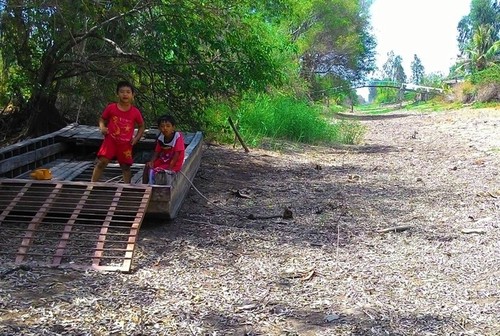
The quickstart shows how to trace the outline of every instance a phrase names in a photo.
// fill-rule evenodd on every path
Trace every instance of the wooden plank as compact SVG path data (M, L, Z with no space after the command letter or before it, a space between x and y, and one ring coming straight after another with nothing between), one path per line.
M27 251L33 240L34 236L34 231L41 223L45 215L49 209L52 203L62 187L61 183L56 185L49 196L45 202L33 218L30 223L18 251L15 262L18 264L23 262Z
M60 180L64 180L71 181L82 173L93 164L93 162L87 161L82 161L78 162L70 162L67 166L64 173L59 173L53 174L54 178Z
M44 168L50 169L53 179L57 179L57 178L60 174L64 174L67 170L68 165L72 164L70 160L66 160L62 159L64 160L56 160L51 162L44 166ZM32 172L28 172L22 175L26 176L24 177L30 178L30 173Z
M103 249L104 245L109 227L115 211L116 209L122 193L122 186L118 186L115 193L112 201L107 213L107 215L102 225L101 229L96 246L96 249ZM96 250L93 257L92 266L97 268L100 264L100 261L103 254L101 250Z
M87 218L79 218L79 223L84 226L89 228L96 227L101 227L100 224L93 225L91 224L87 224L87 222L91 223L95 223L97 217L102 217L96 215L96 217L92 218L91 217ZM30 215L22 215L16 214L16 219L10 220L4 220L0 223L10 224L17 223L25 219L30 219L33 217ZM130 221L122 220L116 220L116 218L113 222L113 227L119 229L128 229L129 227ZM67 211L58 211L58 215L71 215L73 211L69 210ZM45 216L46 219L53 220L57 220L61 218L59 217L49 216ZM51 230L38 229L35 231L46 232L57 232L59 231ZM26 229L10 229L16 231L14 230L26 231ZM126 226L116 225L121 223L126 224ZM134 208L129 211L135 211ZM90 232L81 232L84 233L92 233Z
M61 263L64 252L66 248L67 242L69 239L71 231L87 200L92 190L92 185L89 185L81 197L73 212L71 216L64 227L63 231L58 244L52 263L53 266L57 266Z
M139 230L146 211L147 207L150 197L151 191L151 187L147 187L145 193L144 193L139 206L137 210L136 215L130 230L129 238L127 244L127 252L125 252L125 258L122 265L122 271L127 272L130 270L135 248L135 246Z
M76 134L77 134L81 131L82 127L85 127L85 125L73 124L71 124L56 134L55 133L55 138L58 139L66 139L71 137Z
M1 225L10 212L14 209L18 201L22 198L29 188L29 185L24 185L24 186L17 194L12 200L8 206L4 209L0 215L0 225Z
M3 181L5 184L9 184L13 183L16 184L20 183L24 184L28 182L24 179L20 179L14 178L10 179L0 180L0 185ZM114 191L117 185L111 184L112 185L102 182L92 182L94 185L109 189L109 190ZM130 189L137 189L138 192L142 192L146 185L137 185L129 184L125 186ZM68 185L69 184L77 186L82 186L86 187L89 183L88 181L82 182L84 181L68 181ZM42 187L47 184L47 181L39 180L29 180L30 183L35 186L39 184L41 188ZM64 181L59 181L62 182Z
M38 161L50 156L58 154L63 152L67 149L67 145L62 143L56 143L48 146L8 158L0 162L0 174L4 174L16 169Z
M0 153L6 153L14 151L18 151L24 147L29 147L34 145L38 142L42 142L45 140L54 138L60 134L62 134L67 131L71 129L76 126L73 124L71 124L57 131L35 138L26 140L7 146L0 149Z

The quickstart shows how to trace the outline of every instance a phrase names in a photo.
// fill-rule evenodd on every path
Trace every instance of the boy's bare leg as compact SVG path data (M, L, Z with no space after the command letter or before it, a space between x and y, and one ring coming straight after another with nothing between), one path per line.
M120 164L122 170L124 183L129 184L130 184L131 180L131 166L126 164Z
M104 157L100 157L97 163L94 168L91 180L91 182L98 182L104 170L107 166L110 160Z

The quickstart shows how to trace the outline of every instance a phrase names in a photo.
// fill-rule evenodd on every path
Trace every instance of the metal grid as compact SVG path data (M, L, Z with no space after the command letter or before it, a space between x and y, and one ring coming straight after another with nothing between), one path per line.
M70 267L72 268L130 272L135 246L140 227L146 211L152 188L146 185L136 185L54 181L44 181L9 179L0 181L0 253L5 255L17 264L38 264L56 267Z

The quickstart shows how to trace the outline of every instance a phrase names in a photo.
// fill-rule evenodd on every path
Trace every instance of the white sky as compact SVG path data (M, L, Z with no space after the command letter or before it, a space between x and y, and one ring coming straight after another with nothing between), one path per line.
M371 7L371 21L373 28L373 32L377 40L377 66L381 69L383 64L387 61L387 53L393 50L395 54L402 57L405 73L409 79L411 75L410 65L415 54L420 58L426 74L438 72L448 75L450 66L454 64L458 53L457 38L457 26L462 17L470 13L470 0L375 0Z

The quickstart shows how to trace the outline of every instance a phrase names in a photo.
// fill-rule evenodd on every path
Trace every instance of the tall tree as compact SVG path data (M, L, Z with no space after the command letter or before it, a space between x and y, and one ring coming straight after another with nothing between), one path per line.
M424 78L425 74L425 70L423 65L419 57L415 54L414 53L414 58L411 64L411 69L412 73L411 78L411 82L415 84L421 84Z
M394 50L387 53L388 60L383 64L382 68L385 78L398 83L402 83L406 82L407 77L404 71L402 64L402 57L399 55L395 55Z
M299 16L301 20L293 30L293 38L298 41L300 46L301 76L311 83L313 93L318 90L323 90L322 83L329 82L329 87L344 85L348 88L354 83L361 80L374 69L375 40L371 32L368 13L371 1L347 0L313 0L306 2L310 5L303 11L303 15Z

